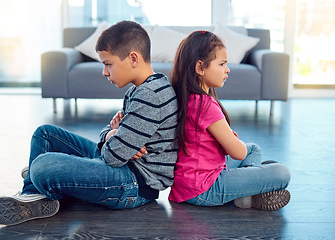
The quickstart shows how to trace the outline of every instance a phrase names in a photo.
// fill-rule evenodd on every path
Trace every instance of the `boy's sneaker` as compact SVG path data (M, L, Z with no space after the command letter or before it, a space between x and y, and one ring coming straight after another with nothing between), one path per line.
M11 197L0 197L0 225L14 225L30 220L38 218L43 218L50 217L54 215L58 212L60 205L58 200L52 200L41 194L26 194L22 195L19 193Z
M241 208L254 208L262 210L269 210L267 211L277 210L287 205L290 200L290 194L288 190L284 189L284 190L277 191L273 191L260 194L247 197L244 197L236 199L234 201L235 206Z

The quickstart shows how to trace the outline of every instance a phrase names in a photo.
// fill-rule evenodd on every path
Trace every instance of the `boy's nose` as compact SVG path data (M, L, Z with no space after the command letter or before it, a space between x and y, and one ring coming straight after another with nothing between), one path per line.
M107 77L108 75L109 77L108 71L104 68L103 67L102 75Z

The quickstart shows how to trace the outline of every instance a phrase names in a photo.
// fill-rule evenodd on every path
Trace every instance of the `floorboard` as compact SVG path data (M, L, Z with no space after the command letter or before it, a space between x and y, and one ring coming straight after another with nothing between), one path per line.
M90 204L74 199L65 199L61 201L61 209L54 217L36 220L9 227L0 227L0 239L149 239L314 239L335 239L335 146L335 99L292 99L286 102L275 102L273 118L269 117L270 102L259 102L257 112L253 101L222 101L231 116L232 127L243 141L256 143L262 147L264 160L272 159L283 163L289 167L292 177L291 182L288 188L292 196L291 202L283 209L272 212L235 208L231 203L218 207L199 207L186 204L176 204L167 200L169 189L162 191L158 200L136 209L110 210L98 205ZM22 188L21 169L26 166L29 153L30 136L40 124L53 124L91 139L97 141L100 130L106 125L117 110L121 108L122 100L78 100L78 113L74 112L74 101L58 100L58 115L53 114L51 99L43 99L37 94L6 94L0 91L0 195L13 195Z

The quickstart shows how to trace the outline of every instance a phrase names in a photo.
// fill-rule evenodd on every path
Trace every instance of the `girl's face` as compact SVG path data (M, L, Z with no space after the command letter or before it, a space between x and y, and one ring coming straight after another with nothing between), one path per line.
M227 49L224 47L219 47L221 48L217 48L216 53L215 52L216 57L215 59L211 61L208 67L201 70L199 74L203 81L203 86L201 86L203 90L207 93L209 92L209 88L212 87L222 87L227 79L228 78L228 74L230 70L227 65Z

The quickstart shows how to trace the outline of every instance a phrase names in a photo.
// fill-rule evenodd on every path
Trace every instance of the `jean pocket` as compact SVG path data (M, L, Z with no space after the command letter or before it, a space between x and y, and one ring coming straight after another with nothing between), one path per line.
M117 198L108 198L103 201L97 203L103 205L111 209L119 209L132 208L136 207L137 199L137 197L127 197L123 199Z
M133 208L138 206L141 205L141 197L138 196L138 185L130 185L126 186L122 186L115 188L114 188L105 195L107 197L103 200L98 202L98 204L100 204L112 209L116 209Z

